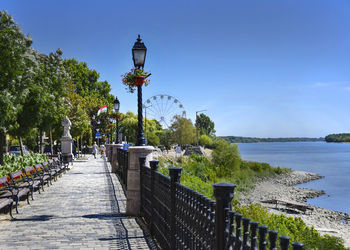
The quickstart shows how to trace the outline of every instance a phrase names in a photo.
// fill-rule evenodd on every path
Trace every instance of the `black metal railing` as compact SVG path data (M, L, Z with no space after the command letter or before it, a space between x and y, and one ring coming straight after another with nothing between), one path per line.
M129 153L128 151L121 148L118 148L117 151L117 163L118 161L117 173L121 180L123 185L125 186L125 190L127 187L127 177L128 173L129 157Z
M199 193L180 184L181 168L175 167L169 167L169 173L170 177L165 176L158 172L158 161L150 161L150 168L145 165L146 158L140 157L141 185L141 215L144 219L150 230L151 235L155 237L163 249L233 249L254 250L277 249L277 244L281 250L289 250L289 237L283 236L278 237L278 232L269 229L265 226L253 221L248 218L242 218L242 215L232 211L231 205L233 197L235 185L224 183L218 183L213 185L216 202L211 200ZM303 244L295 242L291 244L293 250L303 250Z

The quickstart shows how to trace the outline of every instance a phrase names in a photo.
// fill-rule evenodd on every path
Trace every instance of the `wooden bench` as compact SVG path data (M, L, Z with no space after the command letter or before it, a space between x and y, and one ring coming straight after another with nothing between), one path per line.
M13 189L10 185L6 176L2 177L0 177L0 209L2 209L8 206L10 206L9 211L11 218L13 218L12 211L12 210L14 199Z
M68 170L68 165L64 165L58 158L54 158L49 160L49 164L53 170L54 168L58 173L58 175L60 175Z
M49 185L51 181L51 174L46 172L42 164L36 164L33 166L36 172L37 176L37 178L41 180L42 186L43 191L44 189L44 184L47 183Z
M33 167L28 167L22 170L22 171L26 178L28 180L32 187L32 194L34 191L34 189L37 189L40 195L40 188L42 188L43 190L44 183L39 174L36 172L34 167L32 166Z
M18 214L18 204L19 200L23 197L26 197L27 203L30 204L29 199L29 197L30 193L33 199L33 193L30 191L33 189L31 185L28 180L27 181L21 170L19 170L15 172L9 174L11 181L10 183L13 188L14 195L16 204L16 211Z

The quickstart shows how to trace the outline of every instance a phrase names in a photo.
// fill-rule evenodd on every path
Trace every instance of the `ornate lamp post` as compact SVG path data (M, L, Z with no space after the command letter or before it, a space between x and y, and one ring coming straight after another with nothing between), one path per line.
M139 34L137 40L135 43L132 49L132 53L133 61L135 68L139 69L142 68L143 70L145 61L147 49L140 37L140 35ZM145 146L146 144L146 140L143 133L143 127L142 106L142 86L138 84L137 88L138 96L138 125L137 146Z
M100 120L97 120L97 123L98 129L95 130L99 133L99 136L97 138L97 145L100 146L100 139L99 141L101 133L100 132L100 122L101 124Z
M115 140L116 144L119 144L120 143L119 138L119 119L120 118L116 117L116 121L117 125L116 132ZM120 104L120 103L117 97L116 98L113 103L114 107L114 111L117 113L119 112Z

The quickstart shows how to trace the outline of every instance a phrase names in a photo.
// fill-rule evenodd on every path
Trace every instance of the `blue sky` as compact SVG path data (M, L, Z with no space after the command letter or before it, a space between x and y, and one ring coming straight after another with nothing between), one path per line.
M139 33L148 49L145 68L152 73L150 85L143 89L144 100L154 95L163 94L177 97L184 106L188 118L194 120L196 111L205 109L207 114L215 123L217 135L227 135L269 137L292 137L297 136L320 137L331 133L350 132L350 1L332 0L325 1L321 0L296 1L282 0L219 1L193 0L161 1L73 0L48 1L42 0L1 0L0 9L8 11L26 34L30 34L34 42L33 47L44 54L62 48L64 57L86 62L100 73L101 80L106 80L112 85L112 93L120 99L122 112L131 111L136 112L137 106L136 94L128 94L121 83L121 75L132 67L131 49Z

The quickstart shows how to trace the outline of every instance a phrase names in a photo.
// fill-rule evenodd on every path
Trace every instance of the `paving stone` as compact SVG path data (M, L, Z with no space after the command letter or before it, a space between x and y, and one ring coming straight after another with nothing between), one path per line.
M90 157L88 162L75 162L71 169L50 186L46 186L44 192L34 194L34 199L29 206L22 201L19 210L19 214L14 214L16 220L10 221L4 216L0 216L0 249L158 249L152 239L148 237L148 233L143 231L134 218L125 216L126 197L118 178L110 170L110 165L103 159L94 159Z

